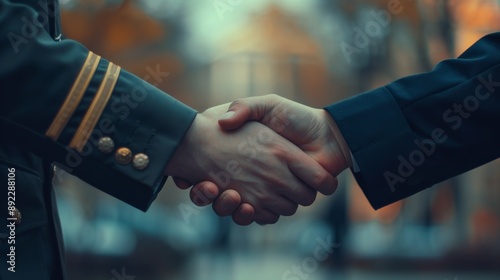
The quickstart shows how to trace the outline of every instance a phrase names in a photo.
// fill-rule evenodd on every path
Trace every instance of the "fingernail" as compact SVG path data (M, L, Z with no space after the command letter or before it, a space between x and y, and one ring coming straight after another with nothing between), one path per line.
M229 119L233 117L235 113L234 111L229 111L227 112L220 117L219 120L224 120Z

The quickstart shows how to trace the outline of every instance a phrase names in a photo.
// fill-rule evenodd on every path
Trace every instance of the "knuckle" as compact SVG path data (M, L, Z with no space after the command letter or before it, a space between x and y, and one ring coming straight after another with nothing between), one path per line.
M280 159L288 159L290 153L289 148L282 144L277 144L272 146L272 155Z
M230 104L229 108L231 108L239 106L243 104L245 102L241 99L237 99L235 100Z
M330 176L327 172L323 171L319 171L321 172L316 172L316 174L315 174L312 182L314 183L316 188L328 187L330 183Z
M285 171L281 170L276 171L274 170L269 170L272 171L267 173L262 176L263 183L259 185L254 185L251 192L253 196L247 196L247 199L251 199L254 203L262 205L274 202L275 195L281 191L287 192L290 188L290 184L286 181L287 175Z

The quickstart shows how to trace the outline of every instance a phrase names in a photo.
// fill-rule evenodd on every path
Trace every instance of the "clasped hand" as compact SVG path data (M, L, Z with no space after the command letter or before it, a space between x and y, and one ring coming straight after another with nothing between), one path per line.
M337 188L336 176L351 164L347 148L333 120L326 111L309 107L274 95L268 95L238 100L232 103L213 107L197 115L186 135L169 162L165 174L173 177L177 186L182 189L186 189L194 185L190 192L192 202L201 206L213 203L213 209L220 216L232 215L234 221L241 225L247 225L255 221L260 224L276 223L281 215L288 216L295 213L299 205L307 206L313 203L318 191L326 195L332 194Z

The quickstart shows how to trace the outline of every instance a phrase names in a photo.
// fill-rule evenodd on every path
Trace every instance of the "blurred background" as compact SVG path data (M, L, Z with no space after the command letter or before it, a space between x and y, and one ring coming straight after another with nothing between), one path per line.
M160 279L204 280L289 279L500 279L500 162L496 161L443 183L431 189L377 211L373 210L348 171L342 174L338 191L330 197L319 196L313 207L301 208L295 216L283 218L275 225L242 227L234 225L230 218L217 218L210 207L200 208L192 205L188 198L188 192L179 190L169 181L149 211L144 213L100 192L60 170L55 179L68 261L69 279L155 280ZM482 36L500 29L500 0L494 0L255 0L61 0L64 37L77 40L93 51L141 77L147 78L161 89L200 111L237 98L274 93L317 108L390 82L397 78L429 70L441 60L457 56Z

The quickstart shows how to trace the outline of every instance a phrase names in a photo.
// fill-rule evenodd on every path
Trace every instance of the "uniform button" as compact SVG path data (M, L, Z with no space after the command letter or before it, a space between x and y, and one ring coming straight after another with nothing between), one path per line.
M99 139L98 144L98 148L101 152L106 153L111 153L113 150L115 145L113 140L109 137L103 137Z
M146 168L147 167L149 163L149 159L147 155L143 153L139 153L135 155L133 159L133 167L138 170L142 170Z
M118 163L123 165L127 164L131 162L133 157L132 154L131 150L128 148L122 147L117 150L115 154L115 158Z
M22 216L20 211L16 208L15 207L12 214L14 214L10 217L15 218L16 218L15 222L16 224L20 224L21 222Z

